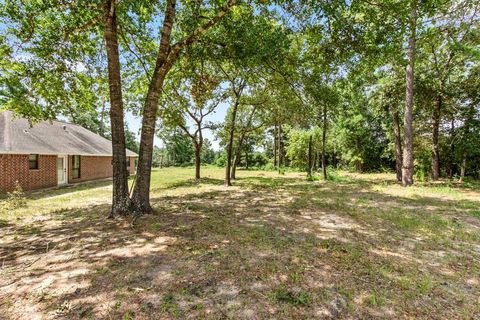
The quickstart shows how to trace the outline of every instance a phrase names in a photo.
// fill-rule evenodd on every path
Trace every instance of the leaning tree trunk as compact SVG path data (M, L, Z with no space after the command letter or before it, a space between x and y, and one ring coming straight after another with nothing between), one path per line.
M176 0L168 0L165 10L165 17L161 34L160 46L152 79L149 86L143 111L142 127L136 181L132 196L135 214L138 215L152 212L150 202L150 185L152 158L155 131L159 101L165 77L175 60L173 56L169 60L169 55L171 50L170 39L176 12L175 8L176 4Z
M396 110L393 113L393 125L394 133L395 151L396 169L396 173L397 181L401 182L402 180L402 149L401 138L400 119L399 112L400 111Z
M152 210L150 203L150 182L153 147L159 100L162 91L165 78L168 73L177 59L181 51L193 43L200 35L220 21L230 9L238 3L238 0L228 0L215 16L200 26L199 26L186 37L172 46L171 43L171 35L176 13L176 0L168 0L166 4L164 17L156 63L151 82L150 82L143 110L142 128L138 163L137 170L137 177L132 196L132 202L134 209L136 215L150 213Z
M327 180L326 158L326 142L327 122L327 109L326 105L324 105L323 110L323 114L322 118L323 123L322 128L322 154L321 158L322 164L322 170L323 180Z
M124 121L120 66L117 30L117 19L115 1L105 1L105 27L104 34L107 54L110 102L110 115L112 138L113 193L110 217L117 215L123 215L129 212L130 202L128 186L128 179L126 155L126 148L124 126Z
M439 130L441 113L442 99L441 95L439 95L433 110L432 118L433 122L432 129L432 180L438 180L440 176L440 168L439 145Z
M227 148L226 170L225 173L225 180L224 182L225 186L231 186L231 168L232 164L233 144L236 118L238 106L239 104L240 94L236 94L236 100L233 107L232 114L232 119L230 128L229 133L229 140Z
M230 173L231 180L235 180L236 178L236 169L239 164L240 159L239 161L240 156L235 151L235 155L232 162L233 162L231 170L231 175Z
M161 82L161 84L152 82L147 96L147 100L144 108L142 124L141 137L137 170L137 177L132 196L132 201L134 205L136 214L147 214L153 212L150 203L150 185L152 161L154 140L155 131L160 94L166 74L171 67L172 66L166 66L167 71L162 72L162 76L156 81Z
M409 3L411 4L409 24L409 30L410 32L408 42L408 50L407 54L408 60L408 64L406 70L406 98L404 120L404 145L402 171L402 183L405 187L413 184L413 137L413 115L414 93L414 67L416 47L416 22L417 18L416 1L413 0Z
M231 170L231 179L234 180L236 179L236 170L240 163L241 157L241 150L243 143L243 138L241 138L238 143L238 145L235 151L235 154L232 167Z

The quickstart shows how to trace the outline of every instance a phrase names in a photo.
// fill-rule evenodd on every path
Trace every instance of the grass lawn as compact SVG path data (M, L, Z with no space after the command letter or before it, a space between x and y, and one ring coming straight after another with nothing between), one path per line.
M456 185L443 182L404 188L395 183L393 174L335 174L330 181L308 182L302 173L289 173L280 177L275 172L239 171L235 187L223 188L223 169L205 168L201 182L193 181L193 168L155 169L152 179L152 203L156 213L141 218L133 228L126 220L107 220L111 189L108 181L28 194L27 207L0 211L0 318L5 319L104 319L170 319L183 318L234 319L386 318L479 319L480 315L480 187L476 185Z

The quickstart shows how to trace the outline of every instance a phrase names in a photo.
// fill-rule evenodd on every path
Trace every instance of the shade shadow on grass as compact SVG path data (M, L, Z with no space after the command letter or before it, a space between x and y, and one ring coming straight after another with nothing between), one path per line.
M459 314L472 317L476 315L472 301L478 286L464 284L465 276L443 275L443 269L448 267L469 276L479 276L473 264L479 255L467 250L453 249L431 238L432 231L468 248L468 243L477 244L479 240L454 238L450 230L462 230L469 222L463 219L467 211L458 213L459 221L455 222L448 210L458 205L458 201L431 197L409 198L389 195L372 189L375 184L367 181L357 183L309 182L297 177L242 177L233 183L241 188L195 192L204 185L217 186L224 183L221 179L208 178L197 183L193 180L172 183L167 188L185 188L185 194L164 196L160 191L151 198L156 213L142 217L133 229L125 220L106 220L103 213L109 210L109 205L59 210L52 213L51 221L45 219L24 226L12 219L1 231L7 243L0 247L0 257L5 257L6 268L0 271L0 310L5 316L32 303L47 318L147 318L152 315L162 318L246 318L252 314L258 318L318 318L319 314L339 318L374 318L429 317L434 314L441 318L456 318ZM357 221L358 229L330 227L320 224L322 215L332 214ZM455 260L433 259L427 254L434 249L456 254ZM415 243L416 247L407 252L402 250L405 241ZM466 210L471 210L479 202L469 201ZM328 232L331 238L321 239Z
M184 188L199 186L202 184L209 185L223 185L224 180L214 178L204 177L205 178L197 179L186 179L186 180L169 183L168 182L166 183L162 186L156 186L152 187L151 191L159 191L167 189Z

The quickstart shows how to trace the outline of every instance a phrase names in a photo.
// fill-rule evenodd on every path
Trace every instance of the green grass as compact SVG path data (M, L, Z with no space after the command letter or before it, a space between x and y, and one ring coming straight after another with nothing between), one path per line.
M293 292L289 290L284 286L280 286L271 292L271 296L273 300L277 303L289 303L293 305L308 305L310 300L310 296L308 292L304 290L297 292Z
M471 209L470 214L475 217L480 218L480 210L472 210Z
M144 319L153 314L166 318L314 318L326 315L342 318L441 318L475 318L479 315L480 269L478 265L480 240L480 187L474 181L460 185L447 181L436 183L420 183L405 189L395 182L393 174L355 174L339 171L330 173L329 180L307 179L304 173L287 172L284 176L272 171L239 171L233 187L223 187L223 168L203 167L201 181L193 180L193 168L166 168L153 170L151 199L155 214L141 217L132 228L129 219L106 220L111 199L110 182L97 182L66 188L27 193L25 207L0 211L0 296L7 297L0 307L0 312L8 318L53 318L55 314L70 318ZM40 287L42 299L20 293L29 291ZM26 304L34 306L36 311L25 309Z

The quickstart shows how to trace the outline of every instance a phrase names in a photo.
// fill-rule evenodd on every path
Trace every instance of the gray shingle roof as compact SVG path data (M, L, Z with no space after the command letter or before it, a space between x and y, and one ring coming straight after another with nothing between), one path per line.
M12 111L0 112L0 153L8 153L59 154L82 155L112 156L112 145L110 141L78 125L57 121L43 121L36 123L31 126L27 119L15 117ZM137 154L127 149L127 156L137 156Z

